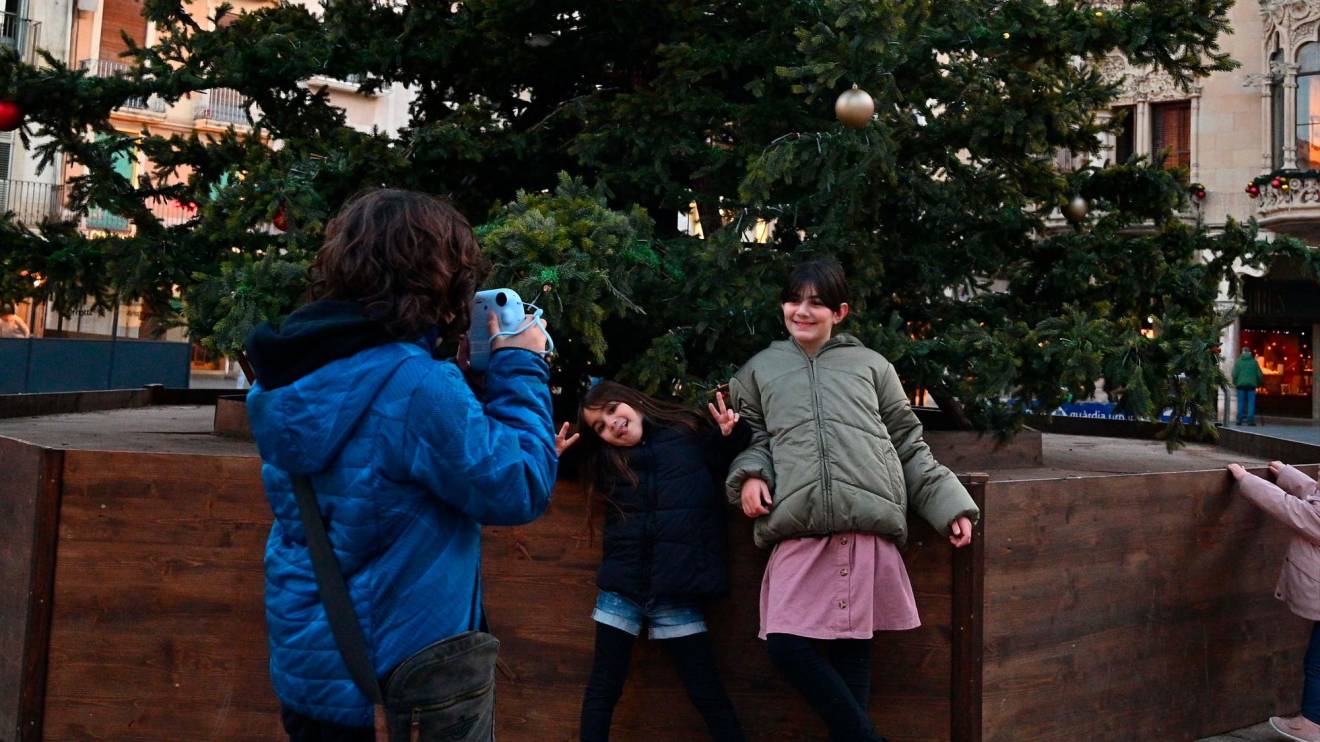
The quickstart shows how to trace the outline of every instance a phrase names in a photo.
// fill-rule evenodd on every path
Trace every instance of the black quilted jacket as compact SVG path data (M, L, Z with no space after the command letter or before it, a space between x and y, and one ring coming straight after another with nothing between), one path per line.
M635 486L620 481L611 488L603 537L604 555L597 579L599 587L641 602L658 597L701 599L727 593L725 503L720 487L732 458L749 443L752 431L741 421L726 439L713 424L709 432L699 434L682 427L662 427L645 424L643 440L626 452L629 464L639 481Z

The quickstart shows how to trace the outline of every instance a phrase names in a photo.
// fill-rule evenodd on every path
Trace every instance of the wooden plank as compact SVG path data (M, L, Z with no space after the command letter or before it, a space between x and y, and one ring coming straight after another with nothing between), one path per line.
M1300 667L1310 623L1293 616L1272 595L1290 533L1229 490L1230 478L1222 470L988 484L985 498L993 516L986 528L984 712L983 728L985 740L1065 740L1195 739L1255 724L1263 713L1297 707L1300 690Z
M282 740L277 701L270 686L263 602L263 555L271 517L264 497L256 458L69 451L65 459L63 497L45 712L47 738Z
M23 659L27 633L35 508L40 489L40 449L6 438L0 438L0 461L4 461L6 477L0 478L0 585L4 586L5 598L0 601L0 739L17 738L17 731L21 726L19 719L19 700L22 687Z
M10 598L0 603L0 736L17 740L39 740L42 736L42 709L48 658L47 649L51 611L56 529L59 506L61 452L41 448L6 438L0 438L0 461L5 461L7 477L0 481L0 584L9 588Z
M145 389L72 392L58 392L34 394L16 394L0 395L0 418L9 418L78 413L114 409L144 407L151 404L151 392Z
M1220 427L1218 431L1220 438L1219 445L1228 450L1267 460L1280 460L1295 464L1320 462L1320 445L1291 440L1237 428L1228 428Z
M953 625L952 658L951 739L955 742L979 742L982 738L982 694L983 670L985 546L984 537L986 517L985 489L989 478L989 474L975 473L963 479L981 512L981 519L975 526L972 543L956 551L953 556L952 619Z
M245 398L241 397L234 398L220 397L215 400L215 407L214 430L216 434L248 440L252 440L252 433L248 419Z
M42 449L40 461L40 489L34 514L32 566L28 595L28 624L23 663L23 686L20 698L20 740L41 740L45 732L44 705L49 663L50 630L54 607L54 584L57 555L57 535L62 496L63 451Z

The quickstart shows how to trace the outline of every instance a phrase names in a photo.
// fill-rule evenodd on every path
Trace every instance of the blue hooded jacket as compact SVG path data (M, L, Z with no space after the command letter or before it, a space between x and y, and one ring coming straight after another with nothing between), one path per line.
M292 314L280 329L259 327L247 344L259 376L247 399L250 422L263 463L262 478L275 518L265 553L266 606L273 685L283 705L304 716L350 726L370 727L374 716L369 700L353 684L332 635L319 595L289 475L308 473L377 671L381 677L424 646L477 627L480 619L480 525L529 523L546 509L557 470L547 364L536 354L515 348L492 354L483 401L476 398L455 364L434 360L421 343L393 342L352 304L319 301Z

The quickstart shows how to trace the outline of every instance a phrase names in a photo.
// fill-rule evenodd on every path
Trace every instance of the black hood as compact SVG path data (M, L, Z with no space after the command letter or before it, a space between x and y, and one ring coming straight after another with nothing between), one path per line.
M273 389L290 384L336 360L349 357L365 349L395 341L381 322L366 317L357 302L322 300L305 305L288 316L277 330L268 321L255 328L245 342L246 355L263 387Z

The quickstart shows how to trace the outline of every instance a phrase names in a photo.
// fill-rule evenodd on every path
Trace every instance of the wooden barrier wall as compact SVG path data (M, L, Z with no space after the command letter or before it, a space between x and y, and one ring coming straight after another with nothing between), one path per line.
M29 636L28 653L46 674L45 684L28 687L39 703L27 716L44 726L44 739L176 740L180 739L281 740L277 703L269 684L262 596L262 556L270 519L255 458L110 452L64 451L49 642ZM484 568L491 625L504 643L498 699L500 738L508 740L576 740L579 704L591 661L594 627L590 619L600 544L586 542L582 495L572 485L560 484L548 514L532 525L487 530ZM925 626L876 639L872 711L879 727L893 740L949 740L953 710L953 549L923 524L916 522L905 555ZM752 547L749 522L730 516L733 595L712 605L709 619L725 681L752 739L793 740L822 739L824 729L770 665L756 632L758 583L766 554ZM704 730L660 647L644 640L638 644L633 673L616 716L616 736L623 740L704 739Z
M1311 627L1274 598L1274 588L1290 533L1230 490L1228 474L1212 471L1021 482L991 482L986 491L987 508L985 593L984 724L986 740L1114 740L1190 740L1255 725L1271 714L1296 711L1300 704L1301 661Z
M919 522L905 554L925 626L876 639L872 715L890 740L1065 740L1192 739L1249 725L1270 714L1295 710L1308 625L1275 600L1272 591L1289 533L1228 492L1226 473L1215 471L1024 482L991 482L985 490L984 566L977 568L975 549L956 552ZM0 610L0 739L23 723L22 740L49 739L175 740L180 739L281 740L277 708L268 680L261 561L269 520L255 458L46 450L0 439L0 455L14 466L0 490L0 577L29 587ZM575 738L579 700L591 661L594 578L599 546L585 541L582 495L562 484L547 515L532 525L487 530L484 567L491 624L504 643L498 714L501 739L558 741ZM765 555L752 547L748 522L730 515L733 595L712 605L709 618L726 684L753 740L819 740L822 727L771 667L756 633L758 585ZM702 727L659 647L643 640L615 724L622 740L700 739ZM984 577L984 614L979 609L978 574Z

